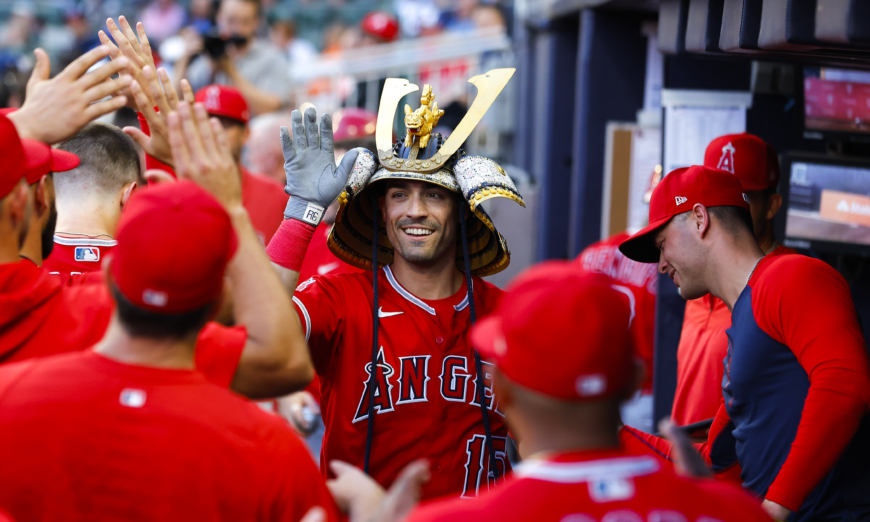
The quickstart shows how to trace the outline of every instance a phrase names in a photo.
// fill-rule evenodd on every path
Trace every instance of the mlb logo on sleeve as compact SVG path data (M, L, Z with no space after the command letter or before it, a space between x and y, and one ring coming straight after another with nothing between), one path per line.
M74 255L75 261L86 262L100 262L100 250L98 247L86 246L75 247Z

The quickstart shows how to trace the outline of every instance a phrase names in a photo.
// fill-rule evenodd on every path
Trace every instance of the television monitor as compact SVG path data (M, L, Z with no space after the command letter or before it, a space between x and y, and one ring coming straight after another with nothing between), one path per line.
M862 133L870 133L870 71L862 71L828 68L804 68L805 127L810 130Z
M793 248L854 254L866 257L870 255L870 162L810 155L786 154L782 163L783 181L781 185L785 220L780 220L780 235L785 245Z

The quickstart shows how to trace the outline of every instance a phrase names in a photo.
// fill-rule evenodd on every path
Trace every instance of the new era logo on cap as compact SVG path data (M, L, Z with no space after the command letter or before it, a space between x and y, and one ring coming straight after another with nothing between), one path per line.
M579 396L584 397L593 397L603 394L607 388L607 380L605 376L601 374L594 374L590 375L582 375L576 379L576 390Z
M150 289L144 289L142 296L142 300L145 304L156 307L165 307L168 302L168 296L166 292L159 291Z
M680 205L688 201L686 197L675 197L676 205Z
M750 201L746 193L743 193L742 196L744 200L747 204L750 204Z

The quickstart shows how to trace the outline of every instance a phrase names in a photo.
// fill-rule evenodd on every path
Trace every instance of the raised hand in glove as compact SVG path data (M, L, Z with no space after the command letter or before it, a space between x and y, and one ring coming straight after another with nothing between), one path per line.
M285 191L291 196L285 209L284 215L286 219L295 219L316 227L320 222L327 207L334 202L347 185L348 178L358 154L356 150L349 151L336 168L335 161L331 115L325 114L321 117L319 133L315 109L309 107L303 116L299 110L294 110L290 118L293 129L293 139L289 135L287 127L281 127L280 133L283 151L286 180Z

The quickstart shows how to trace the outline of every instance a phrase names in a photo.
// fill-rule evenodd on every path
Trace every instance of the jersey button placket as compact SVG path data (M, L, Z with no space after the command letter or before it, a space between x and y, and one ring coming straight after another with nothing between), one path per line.
M444 339L442 336L438 336L435 338L435 342L440 345L441 344L443 344L444 340Z

